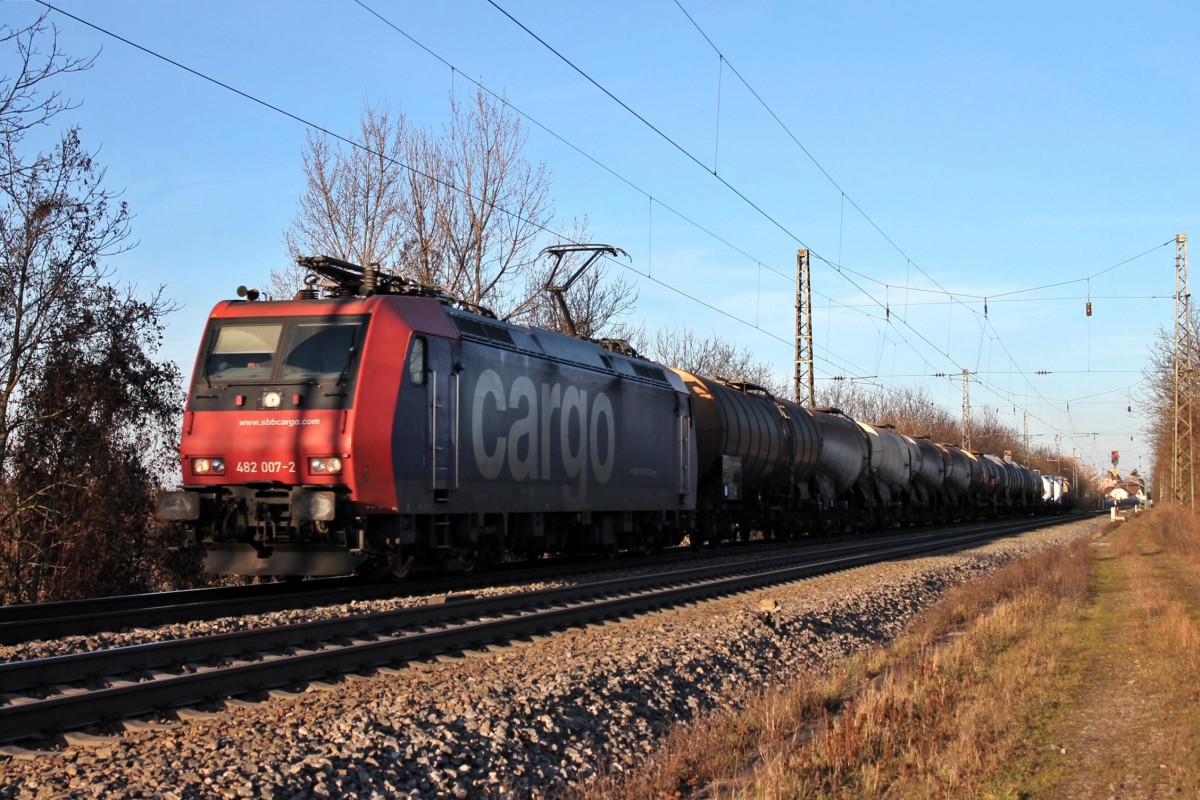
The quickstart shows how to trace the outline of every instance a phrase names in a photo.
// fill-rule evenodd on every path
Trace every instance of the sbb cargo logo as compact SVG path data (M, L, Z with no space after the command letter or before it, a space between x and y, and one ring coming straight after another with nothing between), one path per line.
M515 377L507 388L499 373L489 369L481 373L473 392L471 414L471 430L474 456L478 469L485 479L494 480L507 470L510 477L516 481L557 479L564 474L569 481L578 481L578 495L568 492L569 500L577 501L585 498L589 481L605 485L610 479L614 469L616 432L614 409L609 397L601 390L590 396L588 391L558 383L536 383L527 376Z

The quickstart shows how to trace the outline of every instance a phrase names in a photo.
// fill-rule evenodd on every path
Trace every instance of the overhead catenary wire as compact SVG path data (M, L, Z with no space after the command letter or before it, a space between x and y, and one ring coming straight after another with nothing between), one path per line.
M914 267L937 287L937 291L951 297L951 302L965 305L963 298L972 296L961 293L950 292L943 287L905 252L854 200L805 146L727 57L683 5L681 0L672 0L691 24L718 56L722 65L727 67L742 83L760 105L839 193L843 206L848 200L855 209L905 260L910 269ZM1162 244L1082 278L1039 287L1006 292L993 296L1000 297L1086 281L1090 285L1092 279L1132 262L1160 248L1169 246L1175 242L1173 238ZM983 318L987 319L987 296L974 296L974 299L983 299ZM841 221L839 227L839 263L841 260ZM1090 368L1090 326L1088 340L1088 364ZM909 291L911 282L906 275L905 291ZM982 334L984 329L981 325L980 347L982 347ZM873 277L862 275L865 279L876 281ZM979 313L968 307L977 317ZM917 291L933 291L924 289L913 289ZM1000 341L1006 352L1008 348Z
M681 0L674 0L675 4L718 56L722 65L726 65L787 135L820 171L839 193L843 204L848 201L873 228L903 257L910 268L914 266L937 287L937 291L951 297L951 303L962 303L962 298L968 296L961 293L953 293L945 289L919 265L915 263L896 243L846 192L826 169L801 142L769 105L741 74L683 5ZM1158 249L1173 244L1173 239L1158 246L1082 278L1028 289L1010 291L992 296L1003 297L1086 281L1089 287L1092 279L1132 262ZM990 326L996 335L992 339L999 342L1014 365L1017 363L987 316L987 296L975 296L983 301L985 325L981 325L980 351L981 354L984 329ZM1088 365L1090 370L1090 326L1088 345L1089 352ZM873 277L862 275L866 279L874 281ZM906 279L906 292L911 282ZM1028 378L1022 371L1021 376L1028 382ZM1090 296L1087 310L1090 317ZM1066 407L1069 418L1069 402ZM838 274L845 274L841 269ZM883 284L890 288L891 284ZM933 291L924 289L918 291ZM972 313L979 314L972 309Z
M662 200L587 152L513 104L504 96L498 95L482 83L468 77L447 60L421 42L362 0L353 0L353 2L430 56L483 91L513 110L521 116L552 137L632 189L647 198L650 204L651 212L655 204L659 205L676 216L732 250L787 281L794 283L794 277L774 268L767 262L752 255L705 226L697 222ZM599 88L644 122L643 118L610 93L594 81L591 82ZM814 293L840 306L845 304L816 290ZM716 153L714 156L714 167L709 171L716 175ZM719 145L719 137L713 145L715 154ZM718 100L717 115L719 125L720 111L720 104ZM702 161L692 158L696 164L703 166ZM787 344L780 337L771 337ZM683 148L676 144L677 149L684 153ZM653 125L649 126L663 136ZM526 27L522 29L533 35ZM521 24L510 16L517 25ZM649 277L649 271L642 276ZM576 67L576 71L586 75ZM681 296L689 297L685 292ZM622 263L626 269L630 267ZM758 328L757 324L750 327ZM507 14L497 6L501 12ZM797 239L797 243L804 244ZM556 50L549 48L557 54Z
M303 125L322 132L334 139L354 146L354 142L323 127L312 123L293 113L260 99L220 81L212 78L197 71L185 66L166 57L142 47L130 41L85 21L76 16L63 11L55 7L48 3L42 3L48 8L96 29L121 41L128 45L144 51L156 57L161 58L179 68L192 73L199 77L209 81L225 89L263 106L292 119ZM722 314L728 318L737 322L765 333L781 343L787 345L791 344L784 339L769 332L764 330L756 324L750 322L734 314L726 312L691 295L686 292L679 290L667 283L660 280L655 280L655 283L677 292L681 296L685 297L692 301L700 303ZM920 339L932 347L933 351L940 356L945 358L952 363L955 363L953 358L947 350L943 350L937 347L933 347L926 337L910 325L906 326L911 330L914 341L912 341L897 330L896 333L899 342L902 342L923 360L928 364L928 359L920 353L920 348L913 345L915 340ZM883 309L885 318L890 317L890 313L887 302L881 304L877 302L871 307ZM896 284L888 284L876 281L877 280L864 274L866 273L859 273L863 281L869 281L877 283L887 286L896 286ZM874 298L861 286L853 282L850 283L865 296ZM763 267L778 274L783 275L764 262L754 258L755 263L763 264ZM830 297L831 305L835 302L840 306L853 310L850 304L840 301L835 301ZM838 273L849 272L855 272L838 264L833 266L839 266ZM910 290L917 291L923 291L915 287L907 286L903 286L906 292ZM867 318L871 320L879 319L879 317L867 314ZM645 193L650 200L653 206L655 198L647 193ZM729 246L735 247L719 237L715 237L720 241ZM672 212L678 214L678 213L659 201L659 203ZM403 168L412 170L413 168L406 164L400 164ZM749 258L754 259L749 254L739 250L741 253ZM950 296L954 296L954 294L943 290L943 293ZM1114 269L1121 264L1111 266L1106 271ZM1024 290L1018 290L1007 294L1017 294ZM436 181L438 179L434 176L426 176ZM731 73L737 74L730 64ZM423 175L418 169L413 171ZM852 199L848 198L853 206L854 204ZM865 372L865 370L854 370L860 372ZM457 74L462 75L466 77L463 73L459 72ZM596 163L603 167L597 160ZM504 213L510 213L506 209ZM687 219L681 215L678 215L682 218ZM714 162L714 172L715 170L715 160ZM927 292L932 290L923 290ZM958 295L962 297L967 295ZM880 334L886 337L886 334ZM1004 296L1002 294L996 296ZM981 331L984 329L981 326ZM697 226L702 228L704 226ZM741 79L740 75L737 76ZM877 368L875 371L878 372Z
M402 161L377 152L331 129L256 96L140 44L43 0L36 0L43 6L98 32L242 98L347 145L384 159L397 166L454 191L462 193L478 201L482 199L453 184ZM644 275L649 280L732 320L763 333L783 344L790 346L790 342L757 326L751 322L699 299L659 279ZM549 234L558 235L558 233L502 206L496 205L498 211ZM621 261L612 261L621 266L625 266Z
M696 165L705 168L703 163L695 156L638 112L610 91L598 81L555 48L546 40L503 8L494 0L488 0L488 3L522 30L582 77L640 121L656 134ZM917 264L911 260L897 244L867 215L854 202L852 198L846 197L844 191L837 187L846 200L850 201L856 208L876 229L882 237L933 283L947 295L958 300L976 317L984 317L979 325L990 327L1012 362L1016 363L1004 342L999 338L999 334L986 316L981 315L979 311L968 306L952 293L946 290ZM817 259L822 257L813 248L805 244L801 238L769 214L742 192L716 173L712 176L762 215L762 216L812 253ZM909 329L936 352L943 356L951 363L956 363L954 358L947 353L931 343L925 335L915 329L910 324ZM851 281L855 288L878 305L885 307L860 285ZM708 36L701 31L706 40L717 51L719 56L728 64L728 60L719 50ZM729 64L731 72L744 81L734 65ZM844 271L835 268L836 272L844 278L850 280ZM747 83L747 87L757 97L757 93ZM911 349L912 345L906 338L902 337ZM769 112L778 119L777 115L767 107ZM1101 273L1120 265L1119 264L1101 271ZM837 186L836 182L826 173L833 184ZM690 20L695 24L694 20L688 14ZM826 259L822 258L826 263L831 263ZM995 390L999 387L987 387ZM797 139L796 144L800 144Z
M207 82L349 146L386 160L401 168L479 201L480 198L453 184L402 161L377 152L325 126L321 125L165 55L43 0L36 1L50 10ZM791 343L751 322L705 301L666 282L646 274L642 276L654 283L731 320L758 331L779 342L790 347ZM526 224L532 225L545 233L558 235L558 233L502 206L496 205L497 210ZM865 372L861 368L845 363L843 359L827 351L827 361L840 368L851 367L853 372ZM658 204L675 213L679 213L659 201ZM626 267L621 261L612 261L620 266ZM486 91L480 83L470 81Z

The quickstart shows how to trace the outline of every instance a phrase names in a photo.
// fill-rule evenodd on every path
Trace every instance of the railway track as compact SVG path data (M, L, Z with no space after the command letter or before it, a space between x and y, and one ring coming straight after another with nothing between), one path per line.
M557 576L594 571L599 568L618 568L632 562L599 561L566 557L553 564L546 562L517 562L477 575L450 575L435 572L418 573L402 582L372 582L360 577L342 577L106 597L83 600L0 607L0 645L13 645L35 640L87 634L119 628L140 628L231 616L264 613L366 600L386 599L418 595L459 593L485 586L503 585L545 579L550 569ZM637 560L639 566L692 557L685 553Z
M813 560L803 553L771 554L552 589L480 598L464 596L425 606L353 617L154 643L72 655L0 664L0 685L6 703L0 706L0 743L34 739L98 723L104 725L173 709L307 685L319 688L332 678L366 670L387 670L410 661L473 650L495 644L709 598L787 582L890 559L919 556L968 546L1047 525L1045 518L998 522L974 528L912 535L904 543L848 543ZM1081 517L1072 515L1055 521L1068 522Z
M556 578L606 571L725 559L738 548L765 550L806 547L822 550L830 546L830 540L821 540L804 545L796 542L743 542L725 546L718 550L695 551L686 547L673 548L653 556L623 556L616 559L563 558L550 562L514 562L477 575L451 575L435 572L417 573L402 583L369 581L356 576L139 594L50 603L0 606L0 645L15 645L31 641L77 636L118 629L142 628L235 616L275 612L352 602L438 594L450 595L491 587L537 582L552 574ZM868 541L887 540L886 535Z

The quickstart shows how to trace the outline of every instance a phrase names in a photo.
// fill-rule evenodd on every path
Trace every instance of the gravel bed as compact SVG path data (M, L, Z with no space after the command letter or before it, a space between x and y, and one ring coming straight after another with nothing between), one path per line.
M421 606L441 600L446 595L439 593L349 602L325 606L307 607L154 626L150 628L127 628L84 635L76 635L0 646L0 662L25 660L101 650L168 640L181 639L385 612ZM664 571L667 567L660 565L639 565L632 563L628 567L590 571L527 583L472 588L464 593L478 598L563 587ZM765 554L730 549L686 566L698 566L720 558L742 560ZM831 544L806 544L795 549L815 556L839 544L830 539ZM773 550L768 555L780 555L785 551Z
M0 645L0 662L41 658L177 639L181 639L355 616L421 606L446 595L437 594L354 601L348 603L315 607L307 607L255 614L225 617L156 626L152 628L130 628L84 635L65 636L57 639L37 640L11 645ZM501 595L574 584L574 579L473 589L468 593L477 597Z
M233 708L165 730L137 732L89 746L72 745L56 751L22 752L9 748L0 758L0 798L100 797L237 798L545 797L607 769L623 770L643 761L669 724L724 705L747 690L784 682L789 674L834 663L852 653L896 637L919 610L953 587L1043 547L1096 533L1107 521L1096 519L1022 535L958 554L889 563L644 616L617 624L568 631L528 643L344 681L335 687ZM778 624L772 627L758 615L760 600L779 602Z

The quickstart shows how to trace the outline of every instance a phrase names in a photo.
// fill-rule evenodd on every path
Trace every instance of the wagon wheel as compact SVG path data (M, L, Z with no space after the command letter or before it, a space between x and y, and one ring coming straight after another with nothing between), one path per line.
M393 559L390 574L394 580L401 580L407 577L412 570L414 562L414 558L411 554L406 557L398 553Z
M479 566L480 562L480 551L476 548L462 551L457 557L458 565L458 571L464 575L470 575L475 573Z

